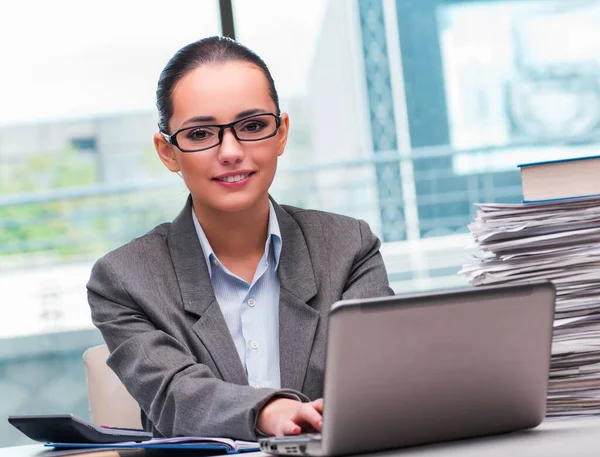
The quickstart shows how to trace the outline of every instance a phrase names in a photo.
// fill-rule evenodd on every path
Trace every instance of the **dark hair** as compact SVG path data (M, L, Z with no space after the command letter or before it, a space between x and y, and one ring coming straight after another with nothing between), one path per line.
M277 114L280 114L279 101L274 81L266 64L259 56L246 47L228 37L212 36L189 44L177 51L164 68L159 78L156 94L160 130L169 134L169 122L173 114L172 94L175 87L182 77L202 64L211 63L223 63L231 61L245 62L256 65L263 73L269 86L269 94L276 106Z

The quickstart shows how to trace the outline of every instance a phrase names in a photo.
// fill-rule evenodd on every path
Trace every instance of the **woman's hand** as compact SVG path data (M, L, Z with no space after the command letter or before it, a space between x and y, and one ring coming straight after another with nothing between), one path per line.
M303 403L299 401L285 398L276 398L265 405L260 411L258 416L257 425L258 429L263 433L267 435L283 436L284 435L294 435L310 431L321 431L322 420L323 398L307 403Z

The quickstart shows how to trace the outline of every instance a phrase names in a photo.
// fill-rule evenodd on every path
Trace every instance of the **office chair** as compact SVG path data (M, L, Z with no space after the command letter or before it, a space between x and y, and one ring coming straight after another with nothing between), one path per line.
M105 344L87 349L84 353L83 358L87 383L90 416L92 423L116 427L133 428L142 428L139 405L128 392L114 372L107 366L106 362L109 352Z

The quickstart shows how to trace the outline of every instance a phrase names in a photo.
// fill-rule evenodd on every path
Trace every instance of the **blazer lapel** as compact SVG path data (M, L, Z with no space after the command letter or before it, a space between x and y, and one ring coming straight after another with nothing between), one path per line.
M273 201L282 237L282 248L278 270L280 282L280 296L279 317L280 361L281 383L282 388L290 388L301 392L319 319L319 313L306 303L317 294L317 287L307 245L302 232L296 221L280 206Z
M190 195L184 208L171 225L167 237L167 241L185 310L199 318L192 328L210 353L224 381L240 384L248 384L247 376L243 367L218 303L215 298L206 263L201 246L196 233L191 213L192 209L192 201Z

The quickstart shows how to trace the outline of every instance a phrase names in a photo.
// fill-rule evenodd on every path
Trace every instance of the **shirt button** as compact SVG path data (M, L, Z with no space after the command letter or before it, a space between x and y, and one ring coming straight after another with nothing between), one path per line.
M265 387L264 385L259 383L260 384L256 384L255 387L256 388L261 388Z
M250 343L250 347L255 350L259 348L259 343L257 341L253 341L251 342Z
M251 299L253 298L249 299L247 303L249 305L247 306L253 307L257 304L256 303L255 299Z

